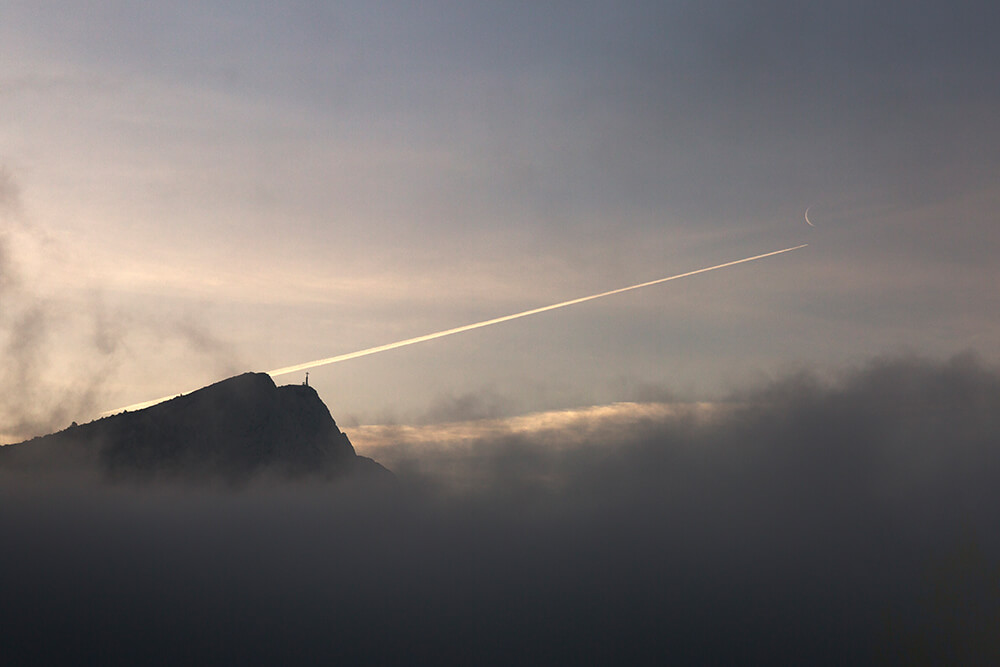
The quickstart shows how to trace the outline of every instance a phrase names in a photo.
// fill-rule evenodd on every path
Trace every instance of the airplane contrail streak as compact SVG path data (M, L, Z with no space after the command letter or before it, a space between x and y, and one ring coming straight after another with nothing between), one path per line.
M668 277L558 303L437 332L323 359L272 370L267 373L274 377L361 357L476 329L533 315L637 289L764 258L802 248L804 245L772 252Z
M370 355L509 321L605 297L688 277L793 251L807 246L807 243L797 246L770 252L634 285L595 294L462 326L335 356L267 371L270 376L275 377ZM151 406L180 395L176 394L137 404L104 413L104 415L113 414L126 410L136 410Z

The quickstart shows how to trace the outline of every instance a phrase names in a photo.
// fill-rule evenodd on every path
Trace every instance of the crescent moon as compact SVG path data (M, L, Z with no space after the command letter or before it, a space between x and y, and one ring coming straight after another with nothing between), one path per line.
M815 227L815 225L810 221L808 217L808 213L811 207L810 207L806 209L805 214L805 220L811 227Z

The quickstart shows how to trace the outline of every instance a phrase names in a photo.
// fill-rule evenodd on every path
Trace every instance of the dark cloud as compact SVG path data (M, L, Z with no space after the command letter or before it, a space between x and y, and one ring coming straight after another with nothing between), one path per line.
M4 167L0 166L0 214L3 214L4 218L11 215L20 213L21 209L20 189L8 169Z
M12 263L8 229L19 216L21 211L20 190L9 171L4 167L0 165L0 225L3 225L0 229L0 300L4 299L5 293L16 281L15 269Z
M441 395L434 399L424 416L420 421L428 424L486 419L493 419L512 415L512 401L502 395L493 388L488 387L476 392L467 392L460 395Z
M400 444L388 454L402 485L392 492L313 484L252 486L234 494L205 487L138 487L51 483L4 474L0 521L5 547L0 554L6 655L52 662L322 662L614 664L975 662L996 660L999 648L994 630L999 611L1000 542L994 530L1000 505L1000 373L967 355L941 363L912 358L879 359L832 382L804 372L741 393L706 420L693 412L574 432L494 433L460 448Z
M101 354L109 355L115 353L123 343L125 339L126 329L125 323L126 317L122 312L110 312L105 300L99 291L95 291L90 298L93 311L93 326L92 343Z
M206 323L191 314L187 315L178 321L174 322L168 331L168 336L173 336L178 338L193 351L202 356L204 360L213 365L217 373L223 376L236 374L247 366L240 361L233 345L216 334Z
M6 245L4 237L0 236L0 299L8 288L13 278L11 274L12 269L10 265L9 252Z

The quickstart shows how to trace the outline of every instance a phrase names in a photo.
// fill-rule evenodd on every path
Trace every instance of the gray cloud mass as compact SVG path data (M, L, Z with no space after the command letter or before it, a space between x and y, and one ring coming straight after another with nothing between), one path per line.
M740 662L838 664L989 661L999 655L994 626L1000 610L1000 544L995 531L1000 503L1000 371L963 354L941 363L910 357L878 359L831 382L803 372L735 393L729 408L706 420L680 415L637 420L631 427L539 435L494 433L460 450L405 444L385 453L401 482L395 493L340 486L264 483L237 491L198 487L112 485L2 473L0 527L6 547L0 554L7 652L52 662L312 662L336 659L365 663L699 664Z

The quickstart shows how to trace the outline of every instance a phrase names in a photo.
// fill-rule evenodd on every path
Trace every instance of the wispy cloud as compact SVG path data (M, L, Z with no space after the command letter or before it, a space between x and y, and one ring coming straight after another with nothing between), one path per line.
M83 272L74 273L79 260L58 235L49 232L34 221L31 209L22 200L20 186L11 171L0 167L0 348L4 357L0 370L0 445L64 428L73 420L88 421L104 408L124 361L138 350L157 349L156 359L195 357L216 375L231 374L241 368L234 348L222 340L194 312L180 313L129 308L109 300L101 283Z

